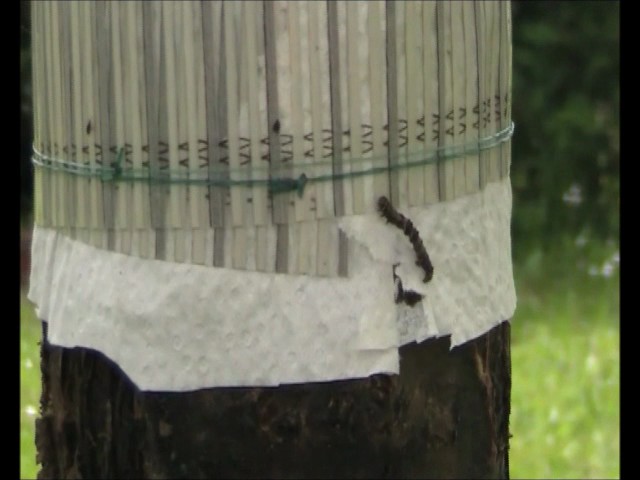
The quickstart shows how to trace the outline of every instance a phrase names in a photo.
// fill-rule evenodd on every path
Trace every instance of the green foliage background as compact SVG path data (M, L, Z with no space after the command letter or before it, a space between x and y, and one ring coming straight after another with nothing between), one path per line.
M620 60L619 49L619 2L569 2L513 2L513 116L516 128L512 151L512 181L514 193L513 236L515 248L530 248L532 242L552 243L557 234L577 235L581 233L599 239L617 239L619 234L619 100L620 96L619 77ZM581 192L582 202L574 207L563 201L563 195L573 187Z
M513 141L511 177L514 197L512 224L514 271L518 301L512 329L512 357L511 478L620 478L619 357L619 270L620 188L619 109L620 89L619 2L512 2L513 36L513 119L517 126Z

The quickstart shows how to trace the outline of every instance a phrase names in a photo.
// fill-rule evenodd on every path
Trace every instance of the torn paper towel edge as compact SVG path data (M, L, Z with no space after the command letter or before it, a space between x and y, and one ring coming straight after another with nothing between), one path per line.
M451 335L451 348L481 335L503 320L510 319L515 311L516 299L513 277L510 233L512 198L509 178L488 184L482 192L447 202L438 203L431 206L410 208L402 213L410 219L418 230L434 267L434 277L427 285L423 283L424 272L415 264L416 258L408 238L398 229L386 223L384 219L367 216L342 217L339 224L348 237L364 245L375 262L386 263L390 273L393 264L400 263L396 271L401 278L405 289L411 289L426 295L421 304L424 314L421 322L410 319L416 315L420 316L419 309L399 308L398 324L409 323L415 326L409 337L414 337L417 342L435 336ZM364 316L360 330L362 336L374 328ZM384 346L368 342L368 348Z
M98 350L117 363L141 390L184 391L218 386L275 385L365 377L377 373L399 373L399 345L450 334L452 348L482 334L513 315L515 304L510 242L511 189L508 179L488 185L483 192L443 203L404 212L419 230L435 269L433 280L425 286L406 236L376 215L347 217L336 220L350 239L350 278L328 278L241 271L138 258L98 249L67 237L52 229L34 228L29 298L37 305L39 317L48 322L48 340L53 344L66 347L80 346ZM392 265L398 263L405 287L426 293L425 299L413 308L393 303Z

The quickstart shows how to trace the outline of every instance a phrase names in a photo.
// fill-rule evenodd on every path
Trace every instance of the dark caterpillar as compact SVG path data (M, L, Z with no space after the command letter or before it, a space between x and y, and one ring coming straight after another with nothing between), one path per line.
M432 279L434 270L428 254L417 229L416 229L411 220L395 210L391 203L385 196L381 196L378 200L378 208L381 215L389 222L401 230L409 239L412 245L416 255L416 264L424 270L425 274L423 281L425 284Z
M393 267L393 274L394 282L396 286L396 291L394 300L396 304L403 302L409 306L412 307L424 298L422 294L419 293L412 290L404 290L401 278L394 272L399 264L395 264Z

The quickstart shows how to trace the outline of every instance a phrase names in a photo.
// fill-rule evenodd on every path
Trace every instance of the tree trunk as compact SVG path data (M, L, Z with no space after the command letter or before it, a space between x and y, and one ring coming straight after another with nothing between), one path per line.
M52 346L46 340L46 323L43 330L41 418L36 423L37 460L42 466L38 478L508 478L508 425L510 405L510 328L506 321L482 336L450 351L448 337L401 347L401 375L376 375L363 379L273 387L215 388L183 393L139 391L116 365L101 354L84 348L69 349Z

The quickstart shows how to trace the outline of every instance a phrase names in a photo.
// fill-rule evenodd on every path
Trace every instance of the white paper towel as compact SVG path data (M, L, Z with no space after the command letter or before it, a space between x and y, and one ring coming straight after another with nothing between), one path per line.
M479 336L513 315L516 300L512 273L510 239L511 192L509 179L489 185L480 193L405 213L419 230L435 269L433 280L425 286L408 238L377 215L344 217L336 221L350 239L350 278L328 278L240 271L138 258L95 248L48 229L34 228L29 298L38 306L38 316L49 323L49 342L66 347L82 346L100 351L117 363L142 390L183 391L217 386L272 385L363 377L376 373L399 373L398 346L408 343L450 334L452 347ZM414 307L394 304L393 263L405 287L426 294L426 298Z

